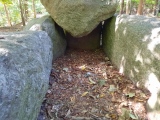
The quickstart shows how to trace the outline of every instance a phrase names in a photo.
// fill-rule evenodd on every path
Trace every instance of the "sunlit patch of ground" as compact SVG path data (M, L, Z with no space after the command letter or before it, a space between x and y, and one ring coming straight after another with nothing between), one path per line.
M9 27L0 27L0 32L17 32L22 30L23 28L22 23L20 23L13 26Z
M67 50L65 55L59 58L53 63L53 67L50 79L49 88L45 97L38 120L83 120L131 120L135 118L142 120L147 120L146 116L146 112L145 105L147 100L149 96L149 93L144 93L142 89L141 90L135 87L132 82L122 75L118 73L118 71L112 65L108 58L105 55L101 49L94 50L94 51L73 50L69 49L71 50Z

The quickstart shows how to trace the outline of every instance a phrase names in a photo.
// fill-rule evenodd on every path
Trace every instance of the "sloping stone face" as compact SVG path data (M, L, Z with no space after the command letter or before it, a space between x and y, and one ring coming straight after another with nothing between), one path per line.
M50 72L52 65L52 43L47 33L43 32L35 32L29 31L31 32L24 31L26 32L8 33L0 33L0 37L3 39L0 39L0 109L0 120L36 120L38 114L40 109L40 107L48 87Z
M69 33L74 37L80 37L85 36L90 33L93 29L97 27L100 22L109 18L113 16L116 10L117 6L117 0L113 0L110 2L109 2L110 0L41 0L41 2L45 7L57 24L67 31Z
M104 26L103 35L103 46L104 50L112 62L113 63L118 67L120 72L131 78L137 85L141 87L145 86L151 93L151 96L148 101L147 105L148 115L148 119L151 120L158 120L160 117L159 110L160 112L160 102L159 104L160 98L160 63L160 21L155 19L156 18L149 18L142 16L125 15L121 15L121 16L114 17L106 21Z
M99 24L92 32L87 35L82 37L76 38L72 36L68 33L66 33L67 42L67 46L70 48L79 49L87 50L91 50L96 49L100 47L100 40L101 36L102 24Z
M30 21L24 29L25 30L39 31L41 30L47 32L47 33L51 39L53 43L53 60L54 60L64 54L64 53L66 49L67 43L65 37L65 35L63 29L56 24L52 18L48 15L46 15L41 18L37 18Z

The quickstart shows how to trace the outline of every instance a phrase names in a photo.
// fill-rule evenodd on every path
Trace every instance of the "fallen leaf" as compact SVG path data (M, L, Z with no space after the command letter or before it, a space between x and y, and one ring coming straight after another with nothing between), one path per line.
M89 111L86 110L84 110L80 113L87 113Z
M101 98L102 98L106 95L103 93L102 93L98 96Z
M130 119L129 112L126 108L122 108L122 114L120 115L118 120L129 120Z
M88 93L89 92L85 92L80 96L82 97L86 96Z
M106 59L104 60L109 61L109 58L107 57L104 58Z
M90 98L95 99L96 99L96 97L92 95L89 95Z
M127 107L128 105L127 101L123 101L119 106L120 107L124 106Z
M75 98L76 100L75 96L71 97L70 98L71 102L74 103L75 103Z
M137 99L136 97L135 101L142 102L146 101L142 99Z
M92 84L96 84L95 80L94 82L89 76L89 83Z
M106 114L105 116L106 118L110 118L109 114Z
M137 120L138 118L138 116L131 113L129 113L130 118Z
M114 85L110 85L109 91L112 92L116 91L117 89Z
M95 113L98 112L98 109L93 107L91 110L91 113Z
M147 96L143 93L140 93L140 96L144 98Z
M79 74L76 76L80 79L81 78L81 74Z
M96 97L97 98L101 97L100 96L99 93Z
M69 69L67 68L63 68L63 71L68 72Z
M115 114L110 114L110 117L113 119L115 119L117 115Z
M70 116L71 112L70 109L66 112L68 113L64 116L66 117Z
M86 66L84 65L82 66L80 66L79 69L84 70L86 69Z
M126 94L129 98L131 98L135 96L135 93L130 93Z
M99 80L99 84L101 87L104 86L106 81L104 80Z

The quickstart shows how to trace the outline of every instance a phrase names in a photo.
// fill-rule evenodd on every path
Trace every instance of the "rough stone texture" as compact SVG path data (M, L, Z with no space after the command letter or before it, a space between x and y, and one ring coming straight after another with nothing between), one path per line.
M29 32L25 32L9 33L0 33L0 37L4 37L4 39L0 39L0 109L0 120L36 120L38 114L40 109L40 107L48 87L50 72L52 65L52 43L47 33L43 32L35 32L31 31Z
M41 2L45 7L57 24L59 25L73 36L76 37L81 37L86 35L90 33L100 22L109 18L114 15L115 12L117 7L117 0L113 0L110 2L109 2L110 0L41 0Z
M25 26L24 30L28 30L37 31L41 30L47 32L53 43L53 60L54 60L58 57L64 54L64 53L66 49L67 44L66 42L65 35L63 29L59 27L49 15L45 16L41 18L37 18L30 21L27 25L28 26Z
M149 99L147 103L148 117L149 120L159 120L160 116L160 71L160 21L155 19L156 18L149 18L142 16L132 16L123 15L121 16L113 17L105 22L103 34L103 46L104 50L113 63L118 67L120 72L123 73L128 76L136 83L141 87L145 86L151 93L151 97Z
M67 42L67 46L71 48L81 49L90 50L95 49L99 47L100 47L100 41L102 26L100 23L91 33L83 37L76 38L72 36L68 33L66 33Z

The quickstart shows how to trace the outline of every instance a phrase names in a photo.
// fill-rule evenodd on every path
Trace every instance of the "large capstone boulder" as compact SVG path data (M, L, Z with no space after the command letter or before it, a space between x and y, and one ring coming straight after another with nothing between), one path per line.
M28 26L25 26L24 30L40 31L44 31L47 32L47 33L51 39L53 44L53 60L54 60L60 56L63 55L66 49L67 44L66 42L65 35L63 29L56 24L52 18L48 15L46 15L41 18L37 18L30 21L27 25Z
M0 120L36 120L40 109L40 107L48 87L50 72L52 65L52 43L48 35L44 32L40 32L26 31L27 32L7 33L0 33L0 109Z
M147 103L148 119L149 120L159 120L160 118L160 21L154 18L149 18L142 16L126 15L122 15L120 16L114 17L106 21L104 25L103 36L103 46L104 50L112 62L113 63L119 68L119 72L124 74L127 76L136 83L137 86L141 87L145 87L150 91L151 95Z
M67 42L67 46L70 48L79 49L87 50L91 50L96 49L100 47L100 42L101 36L102 24L99 24L92 32L85 36L76 38L77 37L74 37L68 33L66 33Z
M100 22L113 16L116 10L117 4L117 0L41 0L41 2L45 7L57 24L67 31L68 32L74 37L81 37L86 35L90 33L93 29L97 27Z

